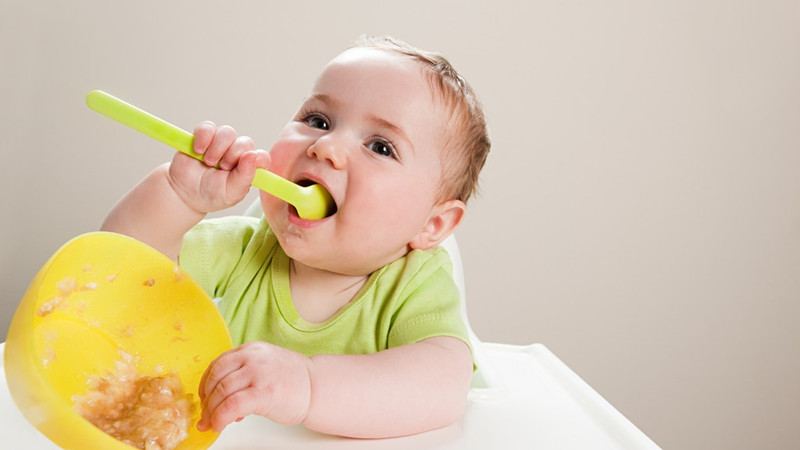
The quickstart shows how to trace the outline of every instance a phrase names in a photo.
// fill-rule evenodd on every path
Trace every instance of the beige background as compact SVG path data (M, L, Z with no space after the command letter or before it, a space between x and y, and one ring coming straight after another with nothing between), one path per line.
M154 166L170 157L165 147L90 112L82 101L89 89L102 88L187 128L203 118L231 124L266 148L300 103L321 67L360 34L392 34L419 46L444 52L473 84L486 107L495 147L482 177L482 189L458 235L464 255L473 328L483 340L519 344L542 342L662 447L673 449L795 449L800 436L800 170L800 3L796 1L555 1L521 2L406 1L383 7L372 1L226 2L0 0L0 215L1 292L0 336L4 336L16 304L41 264L68 238L96 229L115 200Z

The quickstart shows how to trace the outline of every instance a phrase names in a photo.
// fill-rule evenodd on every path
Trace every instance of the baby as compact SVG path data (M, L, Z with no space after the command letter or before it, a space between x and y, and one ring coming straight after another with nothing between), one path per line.
M457 420L464 412L473 364L448 256L438 245L460 224L490 147L483 114L470 87L444 58L389 38L364 39L332 60L319 75L310 94L269 151L257 150L251 138L237 135L233 128L203 121L194 130L194 151L204 155L203 163L177 152L171 163L160 166L122 198L106 219L101 229L130 235L147 243L176 260L218 303L237 347L219 356L207 369L198 389L203 411L197 428L219 430L248 414L259 414L281 424L300 424L323 433L366 438L407 435L446 426ZM321 220L300 219L294 207L266 193L260 194L264 218L232 217L204 220L206 214L238 204L249 190L256 168L265 168L298 184L320 183L335 199L335 213Z

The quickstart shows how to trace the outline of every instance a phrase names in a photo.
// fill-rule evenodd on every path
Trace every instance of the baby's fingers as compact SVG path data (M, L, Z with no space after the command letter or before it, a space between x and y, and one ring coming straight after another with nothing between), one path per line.
M201 432L212 428L217 431L221 431L229 424L257 411L259 403L258 393L252 388L247 388L237 391L226 397L214 407L210 407L204 410L201 419L198 423L198 428Z
M217 128L214 122L208 121L204 121L196 125L193 131L194 138L193 141L193 150L200 155L205 153L213 138Z
M254 150L242 154L235 169L230 174L228 180L227 191L233 193L247 192L251 185L255 176L255 172L256 168L265 168L269 166L270 162L270 157L269 153L263 150Z
M212 362L205 371L201 378L198 391L201 401L206 403L207 399L216 388L217 384L223 379L244 366L244 361L239 355L238 348L234 348L223 353Z
M247 136L238 136L235 140L225 152L219 164L220 168L224 170L232 170L237 164L242 154L255 149L255 145L252 139Z
M216 166L220 161L229 148L236 141L236 132L231 126L224 125L217 128L213 137L204 152L204 162L209 166Z
M198 429L208 429L211 425L211 418L221 403L231 396L240 391L247 389L250 385L250 381L242 372L245 368L240 368L230 373L215 383L203 398L202 403L201 419L198 423ZM244 414L240 414L237 418L242 416Z

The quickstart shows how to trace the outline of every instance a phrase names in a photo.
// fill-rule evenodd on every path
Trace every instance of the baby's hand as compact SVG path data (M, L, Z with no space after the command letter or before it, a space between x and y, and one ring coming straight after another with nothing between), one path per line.
M204 213L216 211L235 205L245 197L249 190L257 167L265 168L269 166L270 158L266 151L256 150L252 139L246 136L237 137L234 129L228 126L217 127L213 122L207 121L197 125L194 130L194 151L204 156L203 164L179 152L174 158L169 171L170 182L178 195L186 204L197 211Z
M264 342L249 342L224 353L212 362L202 377L199 388L199 394L202 404L202 414L197 426L200 431L211 429L219 431L232 422L250 414L262 415L278 423L289 425L302 423L309 409L311 394L311 360L304 355Z

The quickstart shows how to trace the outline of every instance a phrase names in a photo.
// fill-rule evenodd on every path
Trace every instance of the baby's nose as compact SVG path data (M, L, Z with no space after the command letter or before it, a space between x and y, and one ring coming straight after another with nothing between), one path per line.
M347 162L346 145L334 136L330 134L317 139L308 149L307 153L309 157L315 158L321 161L329 161L335 169L342 169L346 167Z

